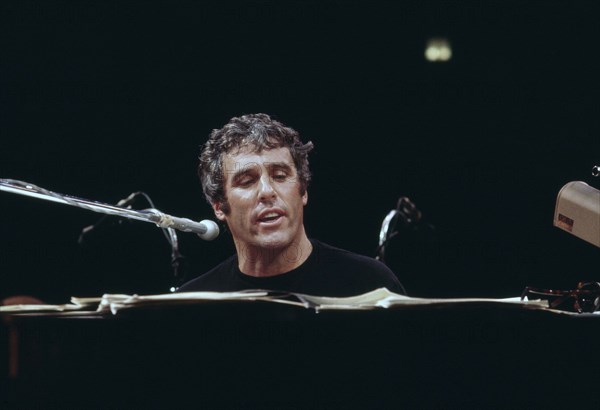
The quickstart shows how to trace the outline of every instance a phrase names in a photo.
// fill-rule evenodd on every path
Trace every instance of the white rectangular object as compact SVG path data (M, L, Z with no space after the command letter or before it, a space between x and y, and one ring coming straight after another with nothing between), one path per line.
M600 248L600 191L581 181L573 181L566 184L559 192L557 198L554 216L554 226L570 233L577 237L586 241Z

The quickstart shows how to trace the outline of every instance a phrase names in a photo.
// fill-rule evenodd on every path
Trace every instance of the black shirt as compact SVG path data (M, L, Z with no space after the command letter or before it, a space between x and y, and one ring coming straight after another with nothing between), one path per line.
M237 255L232 256L211 270L197 278L190 281L179 288L177 292L206 291L227 292L254 289L285 291L320 296L342 297L359 295L383 287L398 294L406 294L405 290L393 272L384 264L374 259L330 246L319 241L311 239L313 250L305 262L297 268L283 274L267 277L255 277L242 273L239 269Z

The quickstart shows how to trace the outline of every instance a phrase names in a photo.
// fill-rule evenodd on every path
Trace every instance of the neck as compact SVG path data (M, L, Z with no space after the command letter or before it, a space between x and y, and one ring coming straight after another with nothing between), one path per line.
M303 231L300 239L282 247L262 247L244 246L243 252L240 245L236 243L240 271L247 275L257 277L265 277L274 276L286 273L298 267L305 262L312 251L312 245Z

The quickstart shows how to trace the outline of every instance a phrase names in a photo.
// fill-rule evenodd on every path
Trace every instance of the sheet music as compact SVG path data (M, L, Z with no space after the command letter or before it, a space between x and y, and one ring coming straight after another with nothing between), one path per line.
M523 300L519 297L501 299L483 298L415 298L394 293L385 288L380 288L364 294L348 297L326 297L286 292L276 292L264 290L251 290L236 292L188 292L148 295L106 294L100 297L72 297L70 304L56 305L18 305L0 306L0 313L67 312L106 314L116 315L120 310L153 307L165 307L190 304L198 304L217 301L244 302L260 301L292 305L317 311L324 310L362 310L385 309L420 306L470 304L474 303L516 305L528 308L549 310L547 301L533 300Z

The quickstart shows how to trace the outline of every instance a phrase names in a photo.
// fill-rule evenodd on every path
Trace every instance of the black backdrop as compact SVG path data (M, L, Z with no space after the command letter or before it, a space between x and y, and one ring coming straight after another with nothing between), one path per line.
M27 181L57 192L112 203L139 189L148 193L163 212L198 219L213 217L204 200L195 173L197 151L212 128L221 127L231 116L264 111L295 128L317 147L311 157L314 181L309 190L306 225L309 235L360 253L374 255L381 220L401 196L409 196L435 228L435 235L403 233L390 248L390 263L414 296L514 296L526 285L572 287L581 279L598 279L598 249L551 226L554 204L559 189L570 180L582 180L597 186L589 172L600 160L598 105L599 71L597 8L592 2L420 2L326 1L166 2L120 1L96 2L14 1L1 6L0 111L0 177ZM99 295L105 292L163 293L172 284L168 244L154 226L139 222L107 223L81 248L76 244L80 229L99 219L99 214L7 193L0 193L0 295L29 294L64 303L70 295ZM180 234L182 250L188 259L192 276L207 269L234 251L227 234L208 244L188 234ZM427 38L445 35L451 42L454 55L449 63L426 63L423 52Z

